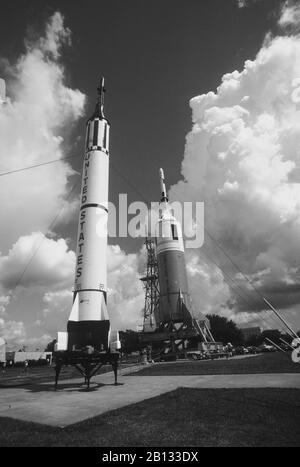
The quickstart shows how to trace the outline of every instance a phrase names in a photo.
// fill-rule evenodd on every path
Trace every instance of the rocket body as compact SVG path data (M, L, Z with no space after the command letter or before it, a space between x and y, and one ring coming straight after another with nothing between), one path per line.
M93 116L88 120L86 128L85 154L83 165L80 205L77 240L76 263L73 306L67 326L68 338L68 350L79 350L87 346L91 346L98 350L107 350L109 345L110 324L107 309L107 266L106 262L107 244L108 198L109 163L109 124L103 114L99 104Z
M164 180L164 175L162 169L160 169L161 193L161 201L160 205L161 211L161 216L157 223L155 236L156 238L156 250L158 265L160 293L160 301L158 320L162 325L171 321L174 323L184 322L192 319L190 298L188 290L188 286L182 230L180 223L174 218L169 207Z

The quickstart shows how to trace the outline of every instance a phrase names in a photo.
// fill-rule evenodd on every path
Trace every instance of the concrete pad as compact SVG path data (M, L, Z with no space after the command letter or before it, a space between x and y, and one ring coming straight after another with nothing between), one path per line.
M195 388L258 388L266 387L281 388L300 388L300 374L216 375L163 376L165 377L153 376L123 375L118 378L123 385L113 386L113 373L107 373L94 377L90 391L86 391L81 379L76 379L61 381L59 385L59 390L55 392L52 383L33 384L27 387L7 388L0 390L0 416L41 423L54 426L63 427L97 416L106 412L145 400L182 387Z

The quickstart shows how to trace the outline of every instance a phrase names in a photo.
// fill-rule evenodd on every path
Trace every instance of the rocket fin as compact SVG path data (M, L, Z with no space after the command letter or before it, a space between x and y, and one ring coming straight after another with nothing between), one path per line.
M57 343L56 341L55 347L55 351L66 351L68 347L68 333L66 332L58 332Z
M102 297L101 306L101 320L108 320L109 322L109 317L107 309L107 302L106 293L104 292Z
M111 330L109 334L109 346L111 351L117 351L121 349L121 343L119 339L119 332L115 330Z
M185 322L190 323L192 322L192 318L190 310L188 309L184 300L184 297L181 290L180 291L179 289L177 306L180 311L181 312Z
M79 297L78 293L77 293L74 300L70 315L69 317L69 321L79 321Z

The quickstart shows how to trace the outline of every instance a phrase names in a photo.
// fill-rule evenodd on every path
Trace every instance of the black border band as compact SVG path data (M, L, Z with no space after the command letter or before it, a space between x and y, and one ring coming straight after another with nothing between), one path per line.
M99 146L89 146L86 151L87 152L93 151L94 150L98 150L104 152L105 154L109 155L109 151L103 147Z
M82 289L74 290L74 293L77 294L78 292L89 291L94 291L103 293L105 295L107 294L106 290L96 289L91 288L89 289Z
M89 204L85 204L80 207L80 211L84 209L92 207L99 208L107 212L108 214L108 209L106 208L102 205L95 203L91 203Z

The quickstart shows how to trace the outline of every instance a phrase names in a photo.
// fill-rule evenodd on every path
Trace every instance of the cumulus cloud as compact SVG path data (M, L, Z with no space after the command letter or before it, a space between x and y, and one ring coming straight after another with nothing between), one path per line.
M56 239L48 238L40 232L36 232L26 236L21 236L9 251L8 256L0 255L0 284L4 290L14 289L18 285L21 287L29 287L38 286L49 287L58 286L62 287L70 283L70 279L74 273L75 261L75 253L69 249L65 239Z
M55 12L48 23L46 25L46 29L45 36L39 39L38 45L44 52L52 55L54 59L58 59L61 55L60 51L63 44L71 45L71 33L70 29L64 26L64 19L60 12ZM31 44L27 42L28 47L31 48Z
M3 314L13 293L16 307L27 289L31 294L34 289L42 293L41 311L37 313L34 326L40 330L46 330L46 336L55 335L57 330L65 329L72 303L72 288L74 277L75 253L69 250L66 240L57 238L50 233L50 238L46 238L46 230L59 210L66 195L69 180L73 173L69 164L64 161L58 163L3 177L0 189L1 224L0 281L0 310ZM7 79L8 97L6 105L0 106L0 173L56 159L61 159L67 155L68 136L73 125L83 116L85 97L82 93L67 86L62 58L63 46L71 45L71 31L64 26L64 18L57 11L47 22L44 34L37 39L25 39L25 51L13 65L3 58L1 64ZM136 320L140 319L144 296L139 279L139 269L141 261L139 254L126 255L118 246L109 246L108 251L108 296L112 325L117 328L136 327ZM9 341L22 343L30 338L27 332L29 323L1 320L1 332ZM69 200L62 219L69 219L78 205L77 201ZM12 292L18 283L18 291Z
M63 319L67 320L67 315L62 306L62 301L55 300L55 296L61 297L65 292L60 290L51 292L52 289L59 289L68 286L70 290L64 295L72 297L71 291L74 273L75 261L75 253L70 250L65 240L48 238L39 231L27 236L21 236L5 256L0 254L0 291L2 290L0 297L0 313L6 317L0 320L0 336L5 338L10 345L27 345L31 348L45 346L51 339L51 335L55 335L59 324L63 325ZM54 310L56 306L57 313L47 322L47 308L45 307L41 314L38 309L35 316L39 316L35 323L30 319L33 315L22 312L23 321L18 321L6 318L11 314L6 310L13 301L12 306L18 308L24 297L27 290L33 296L46 289L51 291L45 293L44 300L45 304L53 302ZM34 337L31 332L41 334Z
M2 74L7 78L8 96L7 103L0 105L0 173L65 157L70 129L84 113L85 96L78 90L72 89L66 85L65 70L60 57L62 47L71 43L70 31L64 27L62 15L57 12L47 22L45 35L34 41L26 40L26 50L14 64L3 58L1 62ZM69 164L63 161L57 163L10 175L1 178L0 192L1 226L0 238L2 252L9 248L12 241L16 241L18 237L38 230L45 231L60 208L66 195L68 181L73 172ZM70 209L75 209L71 202Z
M32 337L28 335L25 325L22 321L6 321L0 318L0 336L3 337L7 344L7 348L15 350L24 346L29 350L35 350L38 348L43 351L46 346L51 340L51 336L45 333L38 337Z
M35 324L41 328L46 329L49 334L51 334L53 339L57 337L57 331L65 331L72 305L72 300L73 296L72 287L68 287L70 288L59 290L46 292L43 297L43 301L44 305L42 318ZM73 273L72 278L73 280Z
M248 7L262 0L236 0L236 4L238 8L243 9Z
M6 306L10 303L10 298L12 298L8 295L0 295L0 313L5 313Z
M24 325L25 324L21 321L18 322L14 321L5 321L4 319L0 318L0 336L4 338L7 343L13 343L17 341L21 341L25 337L26 333Z
M21 315L25 322L11 319L2 323L2 330L10 340L41 339L30 335L32 312L23 313L23 299L32 293L32 302L37 301L37 296L43 288L50 291L72 285L75 257L64 239L57 239L53 233L47 231L55 216L64 209L64 216L59 217L60 222L68 222L78 206L78 202L66 196L69 191L70 179L74 173L69 164L63 160L57 163L1 177L0 194L1 225L0 238L1 249L0 256L0 312L17 316ZM63 62L63 48L71 45L71 32L64 24L64 17L57 11L49 19L42 34L38 37L25 39L25 50L12 64L4 57L0 57L1 76L6 78L7 96L6 103L0 102L0 173L63 158L70 155L69 139L71 132L75 125L84 114L85 96L82 92L67 85L66 72ZM13 290L17 283L20 286L17 291ZM16 335L11 334L15 326ZM46 239L45 234L51 235ZM37 317L41 313L36 311ZM36 322L43 320L37 318Z
M141 284L139 271L144 257L144 252L135 254L127 254L117 245L110 245L108 251L108 307L111 318L112 325L114 329L136 329L136 326L143 323L144 292Z
M248 6L248 1L246 0L236 0L236 5L237 3L238 8L244 8Z
M276 305L287 308L300 302L299 288L300 282L300 255L298 246L300 235L300 111L298 95L300 80L300 38L296 36L268 38L254 60L245 62L243 70L225 74L216 92L211 91L191 99L190 104L193 114L193 128L187 136L182 169L183 179L171 188L170 199L205 201L205 227L252 281L254 285ZM230 294L235 312L258 310L264 307L249 285L245 286L244 279L212 240L206 235L203 251L212 258L233 277L238 286L243 285L247 300L243 300L237 293L237 288L232 284L224 300L225 310ZM212 296L210 303L220 310L220 298ZM215 266L211 265L207 274L213 277L215 273ZM203 272L197 271L197 278L200 274L204 284ZM198 301L200 309L202 305L202 297Z
M300 26L300 5L298 2L290 1L286 1L282 6L280 16L278 20L278 24L281 28L285 29L288 28L292 31L294 32L298 30Z
M208 263L203 256L201 257L193 251L186 250L187 272L189 279L189 289L193 304L195 317L199 316L199 313L210 314L214 314L222 308L229 309L231 304L231 295L229 287L224 281L221 271L214 265Z

